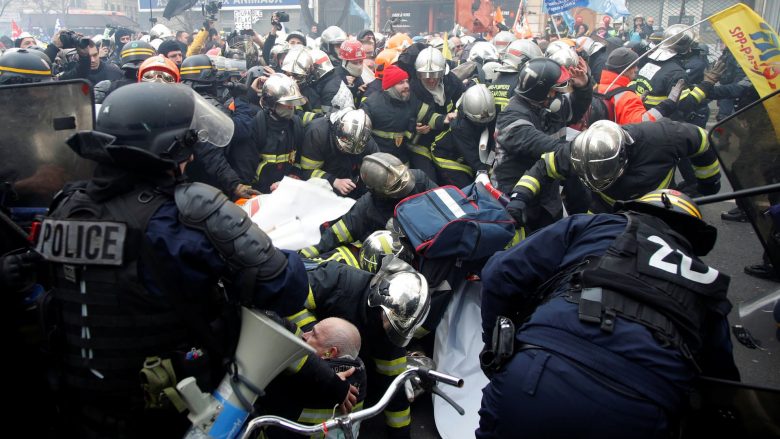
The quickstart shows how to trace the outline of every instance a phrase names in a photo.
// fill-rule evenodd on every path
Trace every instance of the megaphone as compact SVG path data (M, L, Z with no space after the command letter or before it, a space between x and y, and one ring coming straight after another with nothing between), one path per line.
M306 355L316 351L283 327L266 316L242 306L242 323L240 337L235 356L235 370L226 374L219 386L211 396L202 392L193 377L185 378L176 386L189 410L188 417L193 424L184 438L205 438L230 439L238 436L249 414L250 407L246 407L245 403L253 404L258 397L257 390L262 391L270 381L289 366L301 360Z

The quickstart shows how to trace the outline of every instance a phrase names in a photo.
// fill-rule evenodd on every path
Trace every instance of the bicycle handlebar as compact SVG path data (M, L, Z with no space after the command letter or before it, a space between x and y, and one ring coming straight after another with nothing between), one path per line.
M281 417L269 415L257 417L248 423L240 439L248 439L252 431L258 428L266 426L277 426L302 435L311 435L327 431L336 428L342 428L350 427L353 423L374 417L384 410L397 391L402 387L405 381L415 376L450 385L456 387L462 387L464 383L463 379L449 375L430 369L420 367L410 366L394 379L380 400L373 406L360 411L336 417L316 425L303 425Z

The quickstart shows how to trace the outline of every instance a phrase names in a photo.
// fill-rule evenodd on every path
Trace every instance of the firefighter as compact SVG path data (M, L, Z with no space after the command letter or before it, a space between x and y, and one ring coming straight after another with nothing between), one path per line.
M409 75L399 67L394 65L389 65L384 70L382 82L383 92L374 94L364 101L361 106L372 121L372 135L380 151L394 155L403 163L409 164L410 158L407 143L412 137L412 131L415 124L415 115L410 100L410 94Z
M496 157L493 171L500 191L509 194L525 171L532 167L541 155L557 149L568 125L579 120L591 104L592 90L585 63L581 61L579 66L570 70L547 58L537 58L528 61L520 72L515 94L496 119ZM533 230L551 223L562 215L562 205L558 188L547 187L536 204L528 207L528 221L526 225ZM574 86L574 91L568 94L570 85ZM581 197L571 196L571 200Z
M432 154L438 176L437 181L443 185L453 185L460 188L464 187L473 182L477 171L489 171L487 160L480 156L481 147L485 155L494 149L493 133L495 129L496 106L493 96L484 84L476 84L471 87L463 94L457 116L450 124L449 128L437 136L431 147Z
M393 217L395 206L400 199L437 187L422 171L410 169L394 156L390 154L380 152L365 157L361 165L360 177L369 189L338 222L323 231L321 239L317 245L305 248L299 251L304 257L312 258L329 251L343 244L348 244L358 240L362 241L373 232L384 228L388 220Z
M330 117L318 118L308 126L303 139L301 154L301 177L306 178L322 178L328 181L337 194L357 199L366 192L365 184L360 178L360 165L364 157L379 151L371 136L371 122L364 110L349 110L337 115L335 122L331 122Z
M514 218L522 223L525 206L539 193L554 180L578 177L594 194L590 209L596 213L610 212L616 200L632 199L643 193L670 187L678 161L683 157L689 157L696 171L699 191L704 194L714 194L720 190L720 166L714 151L710 147L705 130L690 124L665 119L660 121L620 126L610 121L597 121L558 151L547 153L518 181L511 194L512 199L507 208Z

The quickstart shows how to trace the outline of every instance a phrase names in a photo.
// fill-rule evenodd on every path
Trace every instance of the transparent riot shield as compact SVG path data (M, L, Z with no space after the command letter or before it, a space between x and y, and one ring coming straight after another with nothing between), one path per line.
M780 90L756 102L714 126L710 133L710 141L718 155L722 168L735 191L780 182L780 113ZM737 203L745 212L776 270L780 270L780 193L775 192L768 194L738 199Z
M94 123L94 111L92 89L87 81L73 80L4 86L0 87L0 111L3 129L0 135L0 182L2 194L1 200L6 208L47 208L53 197L67 182L90 178L94 167L94 162L80 157L71 150L65 142L68 137L80 130L92 130Z

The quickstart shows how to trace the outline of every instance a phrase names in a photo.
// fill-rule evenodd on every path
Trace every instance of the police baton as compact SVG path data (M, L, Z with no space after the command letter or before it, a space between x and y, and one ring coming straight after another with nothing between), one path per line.
M698 205L712 204L713 203L732 199L741 198L776 192L780 192L780 183L776 183L772 184L766 185L725 193L699 197L692 200Z

